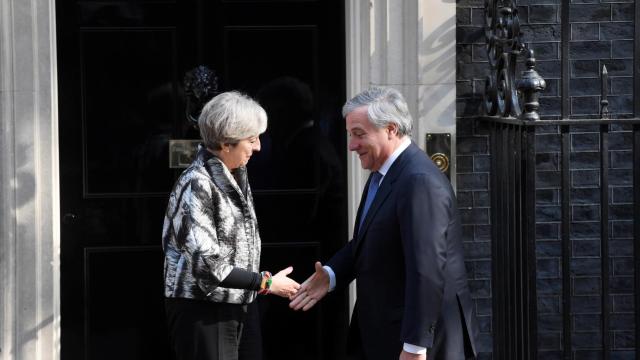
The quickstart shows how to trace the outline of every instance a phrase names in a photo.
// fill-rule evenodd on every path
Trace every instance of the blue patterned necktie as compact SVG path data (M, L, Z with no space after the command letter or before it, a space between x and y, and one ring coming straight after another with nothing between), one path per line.
M359 232L366 217L368 211L375 197L377 191L379 187L380 180L383 176L378 172L372 172L371 177L369 184L367 195L362 213L360 219Z

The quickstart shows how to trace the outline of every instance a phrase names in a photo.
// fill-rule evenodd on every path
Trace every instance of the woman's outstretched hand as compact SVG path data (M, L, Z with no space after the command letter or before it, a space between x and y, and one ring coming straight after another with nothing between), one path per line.
M282 270L275 274L272 278L272 283L270 287L270 293L283 297L290 299L294 297L301 285L294 280L287 276L292 273L293 267L290 266Z

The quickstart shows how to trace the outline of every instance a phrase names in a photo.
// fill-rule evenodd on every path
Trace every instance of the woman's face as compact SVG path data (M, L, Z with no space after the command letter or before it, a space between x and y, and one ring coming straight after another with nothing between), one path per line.
M227 144L223 145L223 149L220 153L220 157L229 170L233 170L246 165L251 157L254 151L260 151L261 146L259 136L253 136L241 140L235 144Z

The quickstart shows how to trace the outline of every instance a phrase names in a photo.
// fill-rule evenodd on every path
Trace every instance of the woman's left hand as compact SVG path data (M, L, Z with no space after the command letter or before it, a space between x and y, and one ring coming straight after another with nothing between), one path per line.
M272 283L270 287L270 293L283 297L291 299L297 292L301 285L295 281L287 276L292 273L293 267L290 266L282 270L276 274L272 278Z

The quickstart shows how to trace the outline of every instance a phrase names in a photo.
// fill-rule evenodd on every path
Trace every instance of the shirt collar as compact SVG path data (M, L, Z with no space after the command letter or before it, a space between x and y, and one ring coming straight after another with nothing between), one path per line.
M392 165L402 152L408 148L411 144L411 140L409 136L405 136L402 141L400 145L396 149L383 164L378 171L382 176L382 180Z

